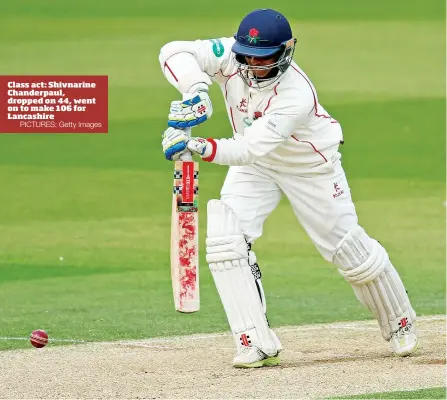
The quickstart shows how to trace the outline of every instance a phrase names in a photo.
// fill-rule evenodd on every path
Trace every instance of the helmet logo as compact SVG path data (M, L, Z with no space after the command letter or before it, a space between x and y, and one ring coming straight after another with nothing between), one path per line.
M259 35L259 31L255 28L251 28L248 35L247 34L246 38L250 44L252 44L250 43L256 44L259 39L260 39L258 35Z

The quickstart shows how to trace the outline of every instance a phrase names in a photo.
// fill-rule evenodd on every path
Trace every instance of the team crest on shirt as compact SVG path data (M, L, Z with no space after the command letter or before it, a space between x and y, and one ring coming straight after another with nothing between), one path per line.
M258 111L255 111L253 115L253 118L251 119L247 116L243 118L244 123L246 127L251 126L253 122L254 121L262 117L263 116L262 112Z
M262 117L262 112L258 111L255 111L253 116L253 120L257 120L257 119Z

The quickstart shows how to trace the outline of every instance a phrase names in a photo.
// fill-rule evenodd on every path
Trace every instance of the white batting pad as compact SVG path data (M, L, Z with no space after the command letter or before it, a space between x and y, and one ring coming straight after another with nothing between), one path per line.
M413 309L403 284L397 272L391 263L387 253L380 243L369 237L361 227L357 226L344 237L337 247L333 261L339 267L339 271L352 286L357 297L374 315L378 321L381 328L383 337L387 340L391 339L391 334L403 326L416 320L416 315Z
M268 355L275 355L280 348L280 343L269 327L255 280L248 262L248 247L236 216L231 209L219 200L209 200L207 211L207 237L206 241L207 259L211 271L237 345L238 347L255 345Z

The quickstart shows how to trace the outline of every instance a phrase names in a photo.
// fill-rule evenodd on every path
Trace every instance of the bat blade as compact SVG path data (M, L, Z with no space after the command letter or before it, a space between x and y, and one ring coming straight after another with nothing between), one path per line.
M174 177L171 226L171 274L175 307L178 312L189 313L199 311L200 306L199 285L199 250L198 241L199 237L198 226L198 192L199 182L198 178L199 166L198 162L188 161L176 161L174 168Z

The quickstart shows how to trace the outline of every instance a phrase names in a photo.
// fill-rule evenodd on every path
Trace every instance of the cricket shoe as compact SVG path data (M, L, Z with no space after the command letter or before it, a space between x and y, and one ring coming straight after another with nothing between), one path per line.
M393 351L396 356L407 356L417 350L418 344L418 333L414 325L415 324L408 324L404 327L400 327L398 331L392 334L390 341L391 345Z
M257 368L265 366L275 366L280 364L279 351L273 356L269 356L257 347L255 346L250 346L242 349L239 353L233 360L233 366L236 368Z

